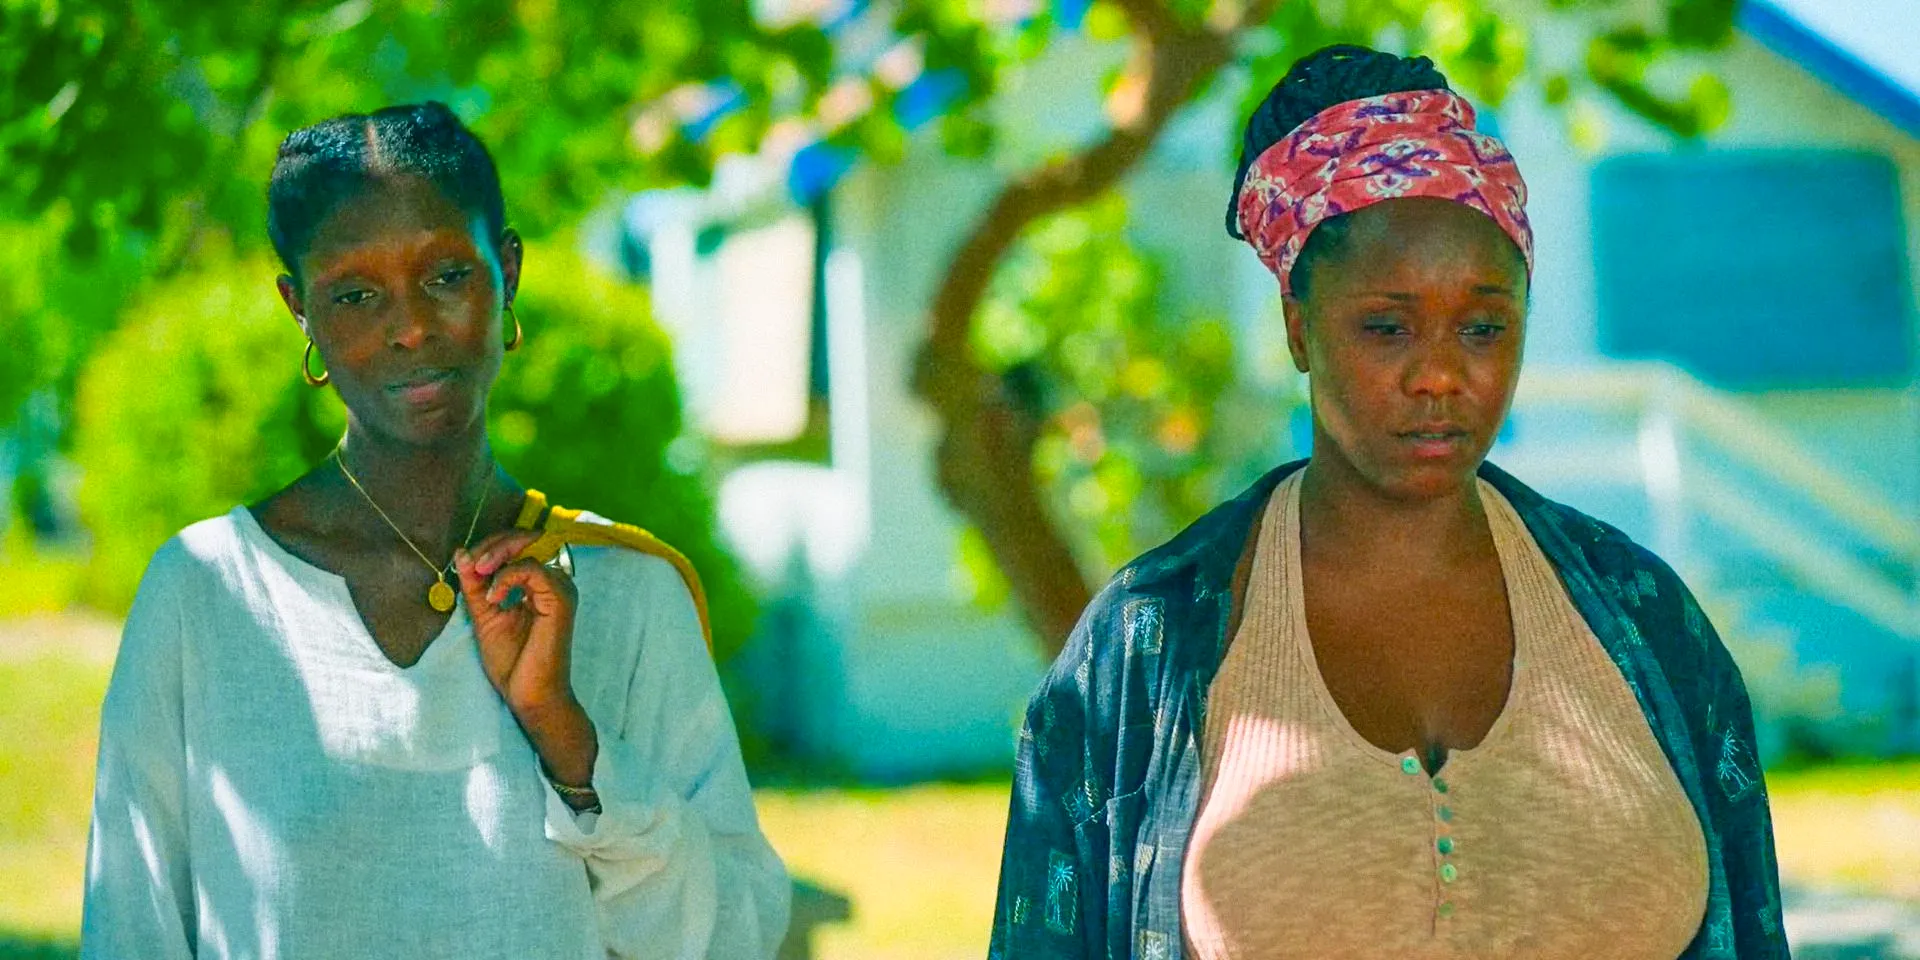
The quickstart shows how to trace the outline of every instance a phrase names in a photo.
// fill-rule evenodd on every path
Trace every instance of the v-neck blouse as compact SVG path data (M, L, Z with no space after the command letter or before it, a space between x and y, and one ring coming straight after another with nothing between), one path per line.
M1201 960L1370 957L1472 958L1609 956L1632 960L1670 960L1685 951L1700 926L1707 894L1706 850L1700 823L1624 679L1571 602L1547 559L1508 502L1484 480L1479 487L1501 562L1514 628L1514 662L1507 700L1488 734L1474 748L1455 750L1436 775L1428 776L1414 749L1395 754L1362 738L1340 710L1318 669L1306 627L1299 535L1298 472L1276 488L1261 522L1241 626L1209 690L1199 810L1183 866L1182 913L1191 957Z
M594 779L604 812L576 817L547 784L536 754L484 674L463 600L417 662L403 669L387 658L362 621L342 578L293 556L268 536L245 506L190 527L161 547L149 567L126 625L103 712L82 940L84 957L485 958L770 957L784 935L789 892L784 868L760 833L738 744L691 598L677 571L657 558L614 547L574 551L578 598L571 661L573 687L599 733Z
M464 598L414 664L401 668L378 645L356 607L345 579L293 555L266 533L244 505L229 514L236 532L260 561L258 585L266 602L261 606L276 622L275 636L299 640L285 645L286 656L311 704L310 712L323 752L332 759L399 770L440 771L468 768L495 754L501 745L502 715L510 726L512 718L484 675Z

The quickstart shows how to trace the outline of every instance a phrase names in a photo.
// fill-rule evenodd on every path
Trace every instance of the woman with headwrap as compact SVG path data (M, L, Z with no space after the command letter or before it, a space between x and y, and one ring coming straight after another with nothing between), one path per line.
M1118 573L1092 602L1031 704L1021 737L993 936L992 956L1194 958L1476 957L1749 958L1786 956L1766 794L1754 754L1752 710L1738 670L1686 587L1666 564L1613 527L1545 498L1484 460L1510 405L1520 369L1534 247L1515 161L1425 58L1405 59L1353 46L1327 48L1295 64L1248 123L1228 225L1279 278L1291 359L1311 380L1313 455L1283 466Z

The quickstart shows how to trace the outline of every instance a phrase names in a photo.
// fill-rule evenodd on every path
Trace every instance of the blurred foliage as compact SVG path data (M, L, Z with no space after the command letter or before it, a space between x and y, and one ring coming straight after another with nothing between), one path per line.
M448 0L436 3L376 2L185 3L174 0L4 0L0 25L0 158L5 158L0 201L11 216L31 216L59 204L75 211L68 235L74 254L98 251L102 233L125 229L171 238L208 221L257 237L264 218L259 190L282 133L325 117L399 101L441 98L478 126L514 189L515 219L535 235L565 223L616 186L638 186L663 176L702 180L714 156L749 145L765 126L766 108L748 112L697 150L672 151L649 164L628 146L634 106L658 100L686 81L729 80L755 104L770 104L776 86L792 86L800 96L826 78L831 50L817 29L765 29L755 21L748 0L710 0L700 3L564 4L541 0Z
M62 242L71 218L70 208L58 207L30 220L0 220L0 391L0 431L17 423L27 399L37 391L50 391L54 397L71 397L78 369L98 336L116 322L140 272L137 253L122 244L105 255L82 261L63 255Z
M153 549L183 526L273 493L324 459L344 428L344 412L333 391L308 388L297 372L304 341L272 287L275 265L260 255L207 255L204 267L152 287L90 360L81 378L75 455L82 472L81 511L94 540L85 600L108 610L123 610ZM530 248L517 307L525 328L525 344L507 359L490 401L490 423L498 457L513 476L562 503L646 527L686 553L700 571L711 597L717 655L727 656L745 640L754 619L753 604L736 566L717 541L700 450L680 441L679 401L667 340L652 321L645 292L596 270L577 255L564 237Z
M71 939L25 938L6 932L0 932L0 960L73 960L79 956L78 944Z
M212 229L252 246L263 231L262 185L284 132L341 112L432 97L449 102L493 148L508 186L512 219L533 237L569 225L616 190L707 180L717 159L796 132L884 159L900 155L921 88L888 75L904 59L946 91L933 107L948 148L974 156L992 147L994 129L986 105L1011 68L1042 53L1060 33L1060 4L1039 2L1022 16L970 0L898 0L880 19L903 42L885 50L864 27L836 40L823 23L838 5L741 0L558 3L553 0L285 0L267 4L165 0L0 0L0 223L31 223L56 235L66 256L44 260L65 287L102 257L140 260L122 279L178 271ZM1236 37L1247 76L1273 79L1302 53L1334 40L1382 42L1430 54L1468 89L1497 101L1529 67L1527 31L1498 0L1359 0L1335 4L1282 0L1273 16ZM1698 69L1667 90L1653 79L1676 53L1723 43L1731 32L1736 0L1661 0L1650 19L1610 0L1545 0L1593 37L1585 62L1531 67L1557 99L1599 90L1682 134L1699 135L1725 114L1725 89ZM1183 25L1212 24L1240 8L1227 0L1101 0L1085 12L1083 29L1096 38L1120 40L1141 29L1122 7L1155 9ZM822 117L823 95L840 105L852 97L869 105L851 118ZM712 121L687 123L714 96L738 104ZM25 252L6 237L5 260L21 261ZM14 408L0 395L0 426ZM1264 94L1265 83L1251 83L1249 102Z
M72 607L80 601L87 574L86 554L72 548L64 548L38 542L26 524L9 525L0 538L0 611L7 616L24 616L56 613Z
M1731 96L1708 62L1689 55L1724 45L1732 37L1738 0L1667 0L1646 4L1623 4L1615 0L1547 0L1537 5L1545 16L1520 17L1524 4L1497 0L1375 0L1330 4L1285 0L1264 26L1247 32L1245 65L1263 82L1247 86L1239 115L1248 115L1294 60L1326 44L1341 42L1368 44L1431 57L1457 89L1497 106L1523 78L1539 84L1548 103L1575 106L1568 118L1574 140L1591 146L1594 134L1584 129L1598 103L1608 99L1677 136L1696 139L1723 125L1731 109ZM1534 34L1563 29L1588 37L1580 59L1560 63L1543 55ZM1238 155L1239 130L1234 130L1229 152Z
M8 319L0 365L0 430L10 425L25 394L51 389L65 411L80 361L97 335L121 321L120 305L150 278L169 278L210 246L249 250L264 242L262 188L283 133L341 112L434 97L450 103L493 148L508 192L510 218L532 238L569 226L622 190L706 180L719 157L812 137L883 160L901 155L909 129L931 108L947 149L974 156L992 149L996 128L987 103L1014 67L1043 53L1062 32L1060 11L1076 5L1038 2L1020 14L969 0L902 0L879 13L879 34L863 24L835 38L824 23L839 5L736 0L557 3L552 0L288 0L267 4L165 0L0 0L0 305ZM1684 135L1702 134L1726 115L1726 89L1706 71L1655 70L1682 52L1726 41L1735 0L1660 0L1649 19L1609 0L1545 0L1592 38L1584 63L1528 64L1528 33L1499 0L1358 0L1335 4L1282 0L1274 16L1237 33L1242 77L1277 78L1295 57L1334 40L1377 42L1432 54L1467 90L1496 101L1524 74L1534 74L1557 103L1605 94ZM1217 23L1240 8L1228 0L1095 1L1078 25L1093 38L1116 41L1140 34L1141 24L1125 10L1153 9L1186 27ZM848 119L823 106L866 103ZM1247 107L1265 91L1259 81L1246 86Z
M339 113L428 98L443 99L474 126L496 154L514 222L534 238L567 226L618 190L707 177L716 156L751 147L765 129L776 91L803 104L826 78L831 52L819 30L759 27L746 0L602 5L503 0L453 0L431 4L388 2L181 3L170 0L0 0L0 278L0 306L10 307L6 345L29 347L0 362L0 430L9 423L23 394L51 386L66 396L90 335L118 324L128 290L151 276L163 280L222 242L247 250L264 244L264 187L280 138L288 131ZM724 79L739 86L754 107L731 116L698 143L678 141L648 156L633 149L629 128L638 111L686 82ZM67 290L100 292L71 305L54 302Z
M153 550L187 523L222 514L236 503L260 499L295 479L325 455L344 427L344 414L332 395L306 389L296 370L304 340L272 288L275 265L260 257L221 254L206 256L200 268L155 285L127 308L127 320L98 346L81 372L73 453L83 476L79 494L81 516L92 537L91 575L84 599L106 610L123 611Z
M1008 78L1074 27L1097 42L1149 44L1156 35L1235 22L1241 0L1099 0L1090 4L901 0L889 5L729 0L558 3L554 0L282 0L264 4L167 0L0 0L0 431L15 427L28 398L51 397L58 449L72 446L89 479L83 512L100 546L92 598L119 605L144 554L177 525L271 491L325 452L340 412L294 379L299 343L272 304L261 193L284 133L341 112L433 97L449 103L493 148L512 219L537 246L635 188L706 182L721 157L814 141L882 161L902 155L911 130L931 121L949 152L976 157L993 150L1003 112L991 99ZM1217 495L1234 462L1235 397L1229 339L1217 319L1157 323L1154 269L1136 255L1104 247L1125 211L1106 206L1042 229L1003 281L980 345L1014 386L1027 380L1049 425L1039 472L1085 529L1083 556L1097 568L1172 529ZM1729 36L1735 0L1541 0L1591 43L1570 63L1532 62L1533 40L1508 0L1281 0L1273 17L1234 30L1235 69L1224 72L1252 100L1299 55L1338 39L1431 53L1467 91L1492 101L1530 77L1578 120L1599 96L1613 99L1685 136L1708 131L1727 110L1724 86L1684 57ZM537 338L500 385L501 457L562 499L658 527L708 568L722 563L691 481L665 455L677 430L677 399L642 357L648 338L595 314L621 295L589 284L542 316L552 291L530 290L524 314ZM596 464L595 436L643 446L613 467ZM1085 235L1115 260L1101 263L1065 247ZM1117 73L1104 79L1116 118L1130 79ZM32 450L21 465L28 494L43 489ZM258 370L287 372L282 388L261 391ZM547 356L578 332L577 355ZM859 22L835 35L828 23L843 14Z
M1068 526L1083 567L1104 573L1164 541L1272 464L1271 424L1284 421L1291 398L1259 389L1237 374L1234 337L1223 318L1193 314L1162 295L1163 267L1128 238L1128 204L1111 193L1092 204L1052 217L1030 230L996 275L974 329L974 352L1045 426L1036 447L1036 472ZM976 536L962 544L963 562L975 573L980 598L990 602L1004 596L983 568L987 558Z

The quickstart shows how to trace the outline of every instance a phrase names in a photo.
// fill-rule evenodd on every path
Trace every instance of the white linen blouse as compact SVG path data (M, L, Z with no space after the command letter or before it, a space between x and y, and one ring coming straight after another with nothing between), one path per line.
M571 666L574 689L599 732L593 779L604 812L576 816L546 782L534 751L483 673L464 601L415 665L399 668L374 644L341 578L299 559L271 540L244 506L175 535L151 560L129 616L103 709L81 945L84 958L726 958L771 958L786 932L791 887L782 864L760 832L735 732L689 591L668 561L619 547L573 548L578 597Z

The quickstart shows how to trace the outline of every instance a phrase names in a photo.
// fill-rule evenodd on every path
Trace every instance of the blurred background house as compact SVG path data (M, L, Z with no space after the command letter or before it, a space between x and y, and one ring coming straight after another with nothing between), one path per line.
M1920 416L1914 258L1920 251L1920 69L1909 53L1920 36L1920 6L1835 0L1758 0L1743 5L1738 35L1716 64L1736 100L1728 123L1702 142L1683 141L1622 108L1553 106L1539 87L1521 86L1480 121L1510 143L1528 180L1539 245L1527 363L1512 423L1491 458L1546 493L1614 523L1679 567L1736 650L1762 707L1764 752L1896 754L1920 750ZM995 162L958 161L923 140L898 164L817 168L818 156L744 160L707 195L642 195L630 206L621 240L674 334L683 384L703 431L743 454L720 488L723 529L777 602L745 659L769 723L792 749L872 777L907 779L1005 766L1025 699L1046 666L1029 631L1011 611L982 609L957 571L964 533L933 480L934 428L904 379L925 330L920 320L951 251L1011 166L1085 140L1104 122L1096 91L1072 80L1116 67L1125 51L1080 36L1025 69L1001 94L1005 138ZM1273 278L1220 224L1232 174L1220 157L1237 134L1240 90L1228 83L1184 113L1126 185L1136 243L1165 253L1171 302L1229 318L1245 375L1275 396L1263 465L1306 455L1309 433L1302 384L1284 357ZM1585 42L1575 25L1535 31L1542 49ZM809 435L827 438L796 458L777 449Z

